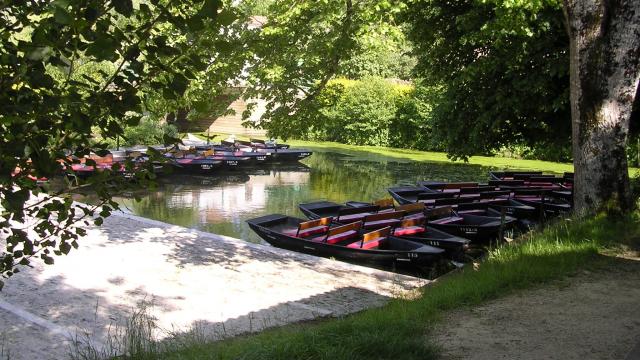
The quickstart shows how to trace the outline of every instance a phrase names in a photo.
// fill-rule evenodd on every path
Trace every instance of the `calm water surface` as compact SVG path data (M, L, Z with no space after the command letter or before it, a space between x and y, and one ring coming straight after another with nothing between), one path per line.
M143 199L139 202L123 197L115 199L125 208L137 215L186 227L238 238L253 242L262 242L258 236L249 229L246 220L263 215L279 213L303 218L297 207L299 203L320 200L343 202L350 200L362 200L367 201L388 197L387 188L399 184L414 184L419 180L474 181L486 180L490 168L473 165L400 160L365 152L341 151L311 148L315 154L298 164L251 170L229 172L216 176L198 176L174 175L163 179L157 190L137 194Z

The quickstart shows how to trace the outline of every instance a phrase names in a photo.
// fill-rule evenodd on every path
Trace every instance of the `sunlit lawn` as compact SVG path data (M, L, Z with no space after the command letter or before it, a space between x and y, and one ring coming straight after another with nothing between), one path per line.
M452 163L445 153L383 147L373 146L365 146L349 145L333 142L323 142L296 140L289 140L285 142L293 147L307 147L312 149L320 149L328 151L336 151L344 153L355 152L368 152L391 158L412 160L417 161L442 162ZM566 172L573 172L573 164L569 163L562 163L547 161L520 159L495 156L473 156L467 159L469 164L503 169L526 170L534 170L560 174ZM640 168L630 168L629 171L630 176L638 177L640 174ZM209 134L215 137L213 141L218 141L229 136L226 134ZM194 135L204 138L207 133L198 133ZM246 137L238 136L237 139L248 140ZM460 159L457 163L464 163Z

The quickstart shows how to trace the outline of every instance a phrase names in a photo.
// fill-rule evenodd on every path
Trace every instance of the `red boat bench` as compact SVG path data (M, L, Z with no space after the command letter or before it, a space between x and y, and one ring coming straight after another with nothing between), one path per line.
M362 227L362 222L355 222L345 225L336 227L329 229L325 235L313 238L312 241L319 242L324 242L330 244L335 244L356 237L358 234L358 230Z
M283 233L290 236L299 237L305 237L317 234L324 233L328 230L332 220L331 216L319 219L303 222L299 224L297 229L284 230Z
M346 245L350 248L371 249L377 249L386 238L390 235L391 231L391 227L385 227L385 228L368 233L363 235L363 239L353 243Z
M402 218L406 213L403 211L394 211L392 212L386 212L375 214L368 215L364 217L363 223L363 228L368 229L375 229L390 226L394 227L400 223Z
M426 231L426 227L423 225L426 219L423 215L422 217L415 217L407 218L403 219L399 226L394 230L393 235L396 236L404 236L417 234L422 233Z

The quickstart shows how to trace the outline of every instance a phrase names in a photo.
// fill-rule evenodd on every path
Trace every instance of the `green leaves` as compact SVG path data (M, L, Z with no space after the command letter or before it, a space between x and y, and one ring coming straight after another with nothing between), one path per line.
M126 17L128 17L132 15L133 11L133 5L132 0L111 0L111 3L116 11Z
M568 39L565 33L562 11L557 1L516 1L492 0L480 2L415 0L403 16L411 26L409 35L414 44L414 54L418 57L417 72L429 84L442 86L443 91L433 112L434 134L454 158L478 154L488 154L504 147L527 145L546 147L550 144L565 146L569 145L570 129L568 98Z
M65 25L71 24L73 20L72 16L63 8L59 7L56 7L54 11L54 18L56 22L60 24Z
M53 264L53 256L66 254L79 245L76 240L87 233L77 225L85 221L100 224L118 205L110 199L118 190L152 186L148 170L136 169L136 181L129 183L117 175L120 168L108 169L88 181L97 202L107 204L94 219L95 209L73 207L71 202L56 200L58 195L64 197L77 190L75 181L61 181L60 193L49 193L51 187L42 187L35 178L44 176L50 179L63 172L73 178L71 167L93 152L104 155L105 139L142 142L175 142L175 128L150 120L155 109L161 116L185 107L192 98L209 99L221 91L243 66L246 54L237 51L240 31L221 30L221 26L242 28L242 22L235 21L237 14L231 10L223 11L222 25L215 21L222 5L221 0L189 0L138 2L132 0L88 1L55 0L51 2L9 2L0 7L0 18L11 21L0 36L0 200L5 211L0 219L0 231L8 230L6 251L0 251L0 275L11 276L18 265L27 265L36 257L48 264ZM221 62L216 46L219 40L229 58ZM28 221L35 221L29 234L20 230ZM86 159L86 166L96 165L94 160ZM130 161L125 166L129 171L135 168ZM161 101L163 92L171 100ZM212 42L207 46L202 45L205 39ZM213 65L213 59L221 63Z
M92 43L88 47L86 51L86 55L94 57L96 61L113 61L118 59L118 55L116 51L121 46L110 34L105 34L99 37Z
M207 17L212 19L216 18L216 17L218 13L218 9L222 7L222 1L220 0L205 0L199 12L199 16Z
M172 81L170 85L171 89L178 95L183 95L187 88L189 84L189 80L183 75L181 74L175 74Z

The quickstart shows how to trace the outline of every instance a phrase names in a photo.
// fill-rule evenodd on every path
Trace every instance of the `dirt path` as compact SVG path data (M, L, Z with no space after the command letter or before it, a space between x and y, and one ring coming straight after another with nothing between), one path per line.
M445 359L639 359L640 341L640 258L616 260L616 265L592 272L584 271L577 275L540 288L520 292L480 306L447 314L440 328L436 330L438 344L442 347Z

